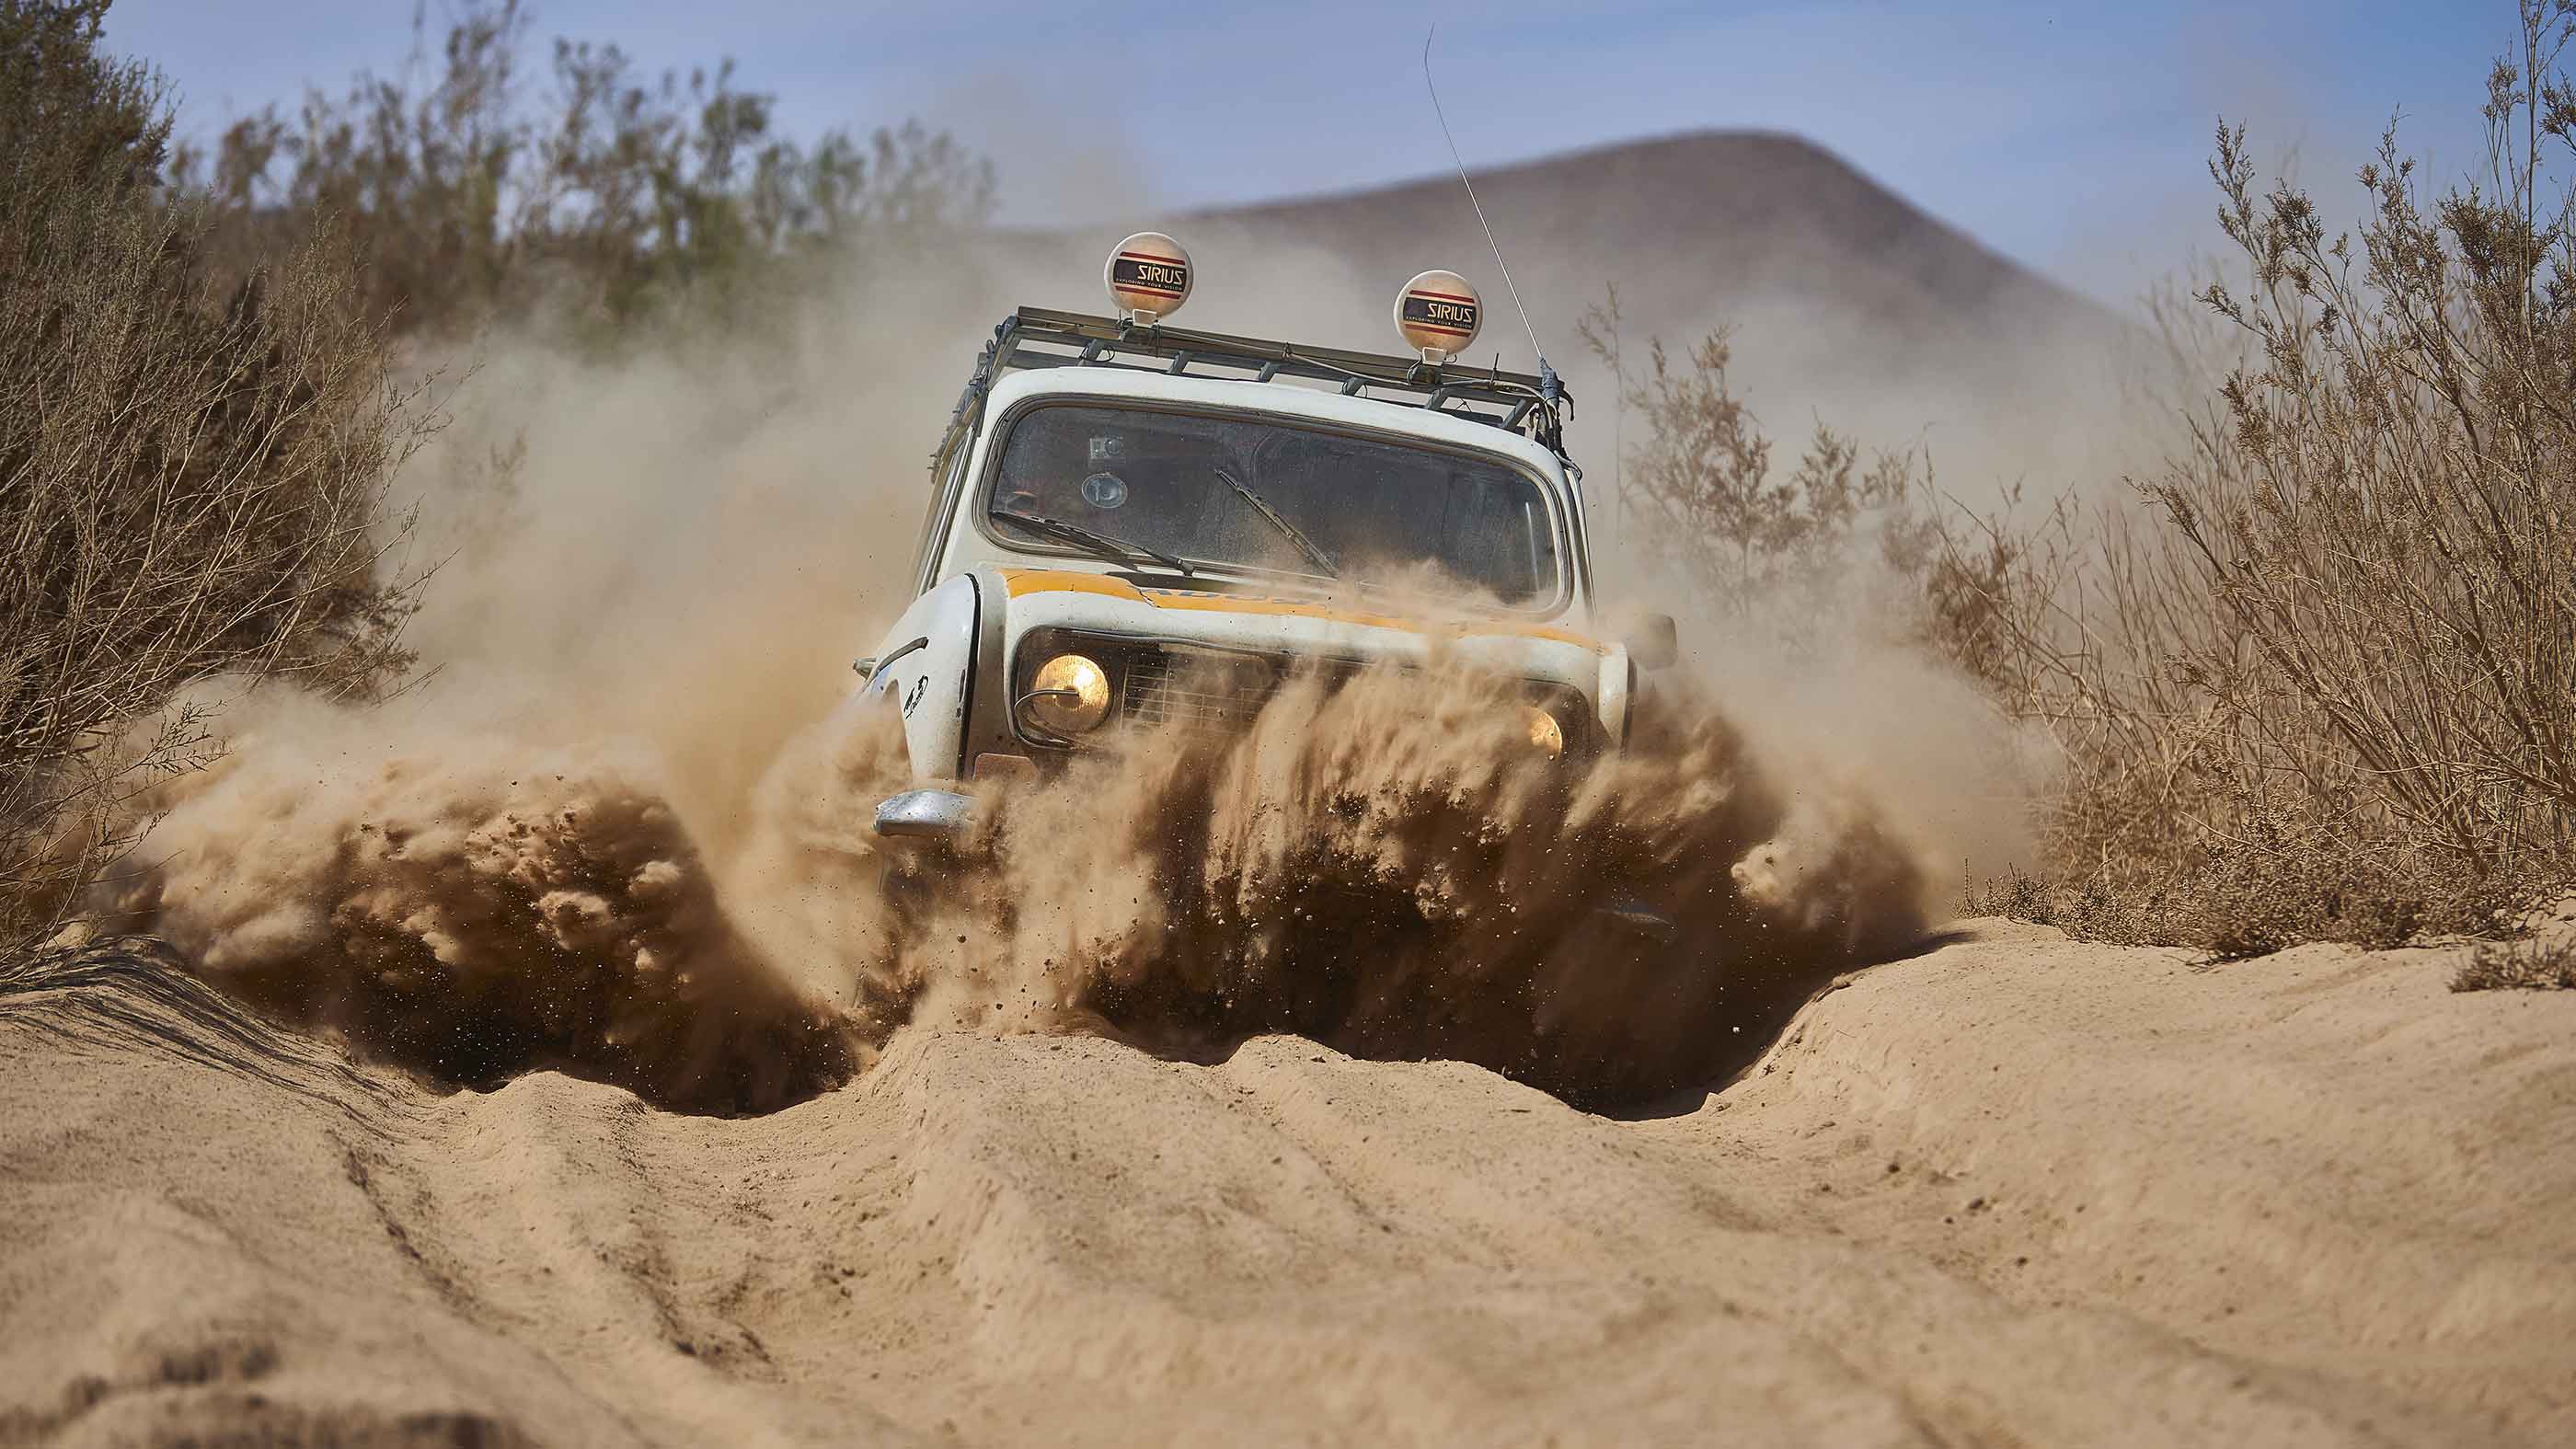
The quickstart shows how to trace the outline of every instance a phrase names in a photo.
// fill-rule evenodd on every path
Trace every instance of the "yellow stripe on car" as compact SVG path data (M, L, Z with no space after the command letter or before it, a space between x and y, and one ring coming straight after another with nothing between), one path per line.
M1259 597L1195 590L1140 588L1115 578L1082 570L1001 570L1010 597L1047 592L1077 592L1138 601L1163 609L1261 615L1285 615L1452 637L1501 636L1542 639L1585 647L1598 654L1608 654L1608 646L1578 633L1549 626L1492 621L1452 625L1349 609L1318 601Z

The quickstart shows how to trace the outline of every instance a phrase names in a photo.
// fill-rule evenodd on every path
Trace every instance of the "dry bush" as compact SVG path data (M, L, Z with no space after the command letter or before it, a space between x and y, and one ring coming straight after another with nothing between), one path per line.
M2576 140L2576 100L2556 62L2576 28L2576 4L2526 0L2518 56L2497 63L2485 102L2491 147L2485 175L2430 197L2390 131L2359 177L2371 208L2357 235L2330 234L2310 196L2285 181L2258 191L2242 130L2221 128L2212 169L2243 275L2195 294L2219 337L2171 309L2159 315L2176 357L2217 362L2215 396L2189 415L2191 445L2141 488L2141 507L2103 510L2061 504L2035 526L1953 513L1930 575L1934 606L1973 621L1954 654L2020 717L2052 733L2066 770L2051 812L2052 863L2062 891L2106 893L2132 938L2187 941L2238 956L2317 936L2385 943L2428 930L2489 930L2576 865L2576 518L2576 242L2562 166Z
M2551 940L2481 943L2474 951L2470 960L2455 973L2449 985L2454 992L2499 989L2576 989L2576 937Z
M627 346L645 321L684 327L737 303L765 305L861 248L928 247L990 211L991 170L946 138L910 125L861 142L836 131L807 148L774 133L770 98L737 89L729 67L644 77L615 46L554 45L549 110L522 111L526 17L514 0L460 4L425 86L363 78L339 99L315 93L291 122L270 110L233 125L208 153L171 155L161 85L149 68L98 54L103 0L0 0L0 515L0 948L53 928L136 836L131 804L156 775L205 763L215 751L191 686L214 676L295 682L331 694L373 694L401 678L410 661L400 642L415 586L388 585L387 549L409 537L409 520L386 518L384 486L429 424L416 393L397 389L391 334L457 335L499 315L558 320L567 339ZM488 460L493 496L503 502L518 459L506 446Z
M230 289L209 287L198 251L208 223L201 204L167 199L157 182L170 122L152 71L96 53L103 4L0 0L0 370L0 948L52 928L132 837L124 805L153 776L204 760L208 745L194 711L163 712L186 686L210 676L292 677L329 692L371 692L400 673L407 592L379 582L379 556L401 529L380 516L385 479L424 424L388 383L384 338L359 307L357 276L345 240L319 235Z
M737 88L732 63L646 76L618 46L554 40L544 109L524 108L528 16L516 0L467 0L458 6L425 87L362 75L337 99L315 90L291 120L272 107L233 123L206 153L184 148L176 166L183 183L214 198L231 251L262 256L324 215L343 217L367 262L368 305L403 329L447 335L541 308L563 315L590 342L631 341L634 324L683 296L722 307L746 289L775 296L853 248L921 248L983 220L992 209L993 171L947 136L910 123L861 139L835 129L807 146L774 130L774 97ZM434 48L416 18L415 52Z
M2073 882L2056 877L2031 874L2017 866L2008 866L2003 876L1980 878L1971 872L1962 885L1961 914L1969 917L1994 916L2058 927L2077 940L2134 941L2153 937L2152 913L2157 903L2115 896L2100 880Z
M1931 555L1931 526L1914 505L1931 481L1928 459L1918 450L1877 453L1865 461L1856 440L1817 420L1805 451L1784 471L1775 463L1773 443L1731 378L1732 332L1721 326L1676 358L1659 337L1649 339L1643 372L1631 377L1624 350L1623 323L1615 287L1579 321L1579 337L1615 377L1623 407L1638 412L1645 434L1620 460L1616 506L1645 520L1642 530L1621 529L1693 596L1700 616L1726 621L1801 652L1850 636L1856 626L1887 624L1899 582L1909 596Z

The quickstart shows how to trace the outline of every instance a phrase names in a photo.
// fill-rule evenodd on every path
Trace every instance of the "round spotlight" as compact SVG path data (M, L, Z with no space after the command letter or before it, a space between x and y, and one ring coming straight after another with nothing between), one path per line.
M1462 353L1473 342L1481 326L1481 303L1477 290L1460 275L1443 269L1419 273L1399 294L1394 313L1395 324L1406 343L1420 353L1426 362L1436 366Z
M1193 278L1191 261L1185 249L1171 237L1157 232L1141 232L1128 237L1112 252L1104 271L1104 282L1120 315L1150 326L1180 309L1191 293Z
M1528 739L1533 748L1552 758L1561 756L1565 742L1562 726L1550 712L1540 706L1526 705L1521 708Z
M1077 654L1061 654L1048 659L1036 672L1023 703L1030 719L1041 727L1062 734L1082 733L1097 727L1107 719L1110 709L1109 679L1101 666L1091 659Z

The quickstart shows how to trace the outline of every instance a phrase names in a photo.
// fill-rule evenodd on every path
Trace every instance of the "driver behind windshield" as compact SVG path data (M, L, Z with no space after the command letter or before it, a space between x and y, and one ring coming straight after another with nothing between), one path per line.
M1273 419L1229 418L1115 408L1055 405L1019 417L1008 436L990 496L997 511L1072 525L1129 546L1192 559L1330 578L1355 565L1366 578L1427 564L1507 604L1542 603L1559 588L1553 518L1536 484L1513 468L1464 455L1284 425ZM1043 548L1041 529L1013 530Z
M1214 468L1224 465L1224 452L1207 440L1171 435L1127 418L1075 416L1075 409L1048 409L1022 421L1005 456L996 493L1006 511L1040 515L1128 536L1140 526L1156 537L1138 539L1148 543L1175 535L1166 523L1147 522L1194 510Z

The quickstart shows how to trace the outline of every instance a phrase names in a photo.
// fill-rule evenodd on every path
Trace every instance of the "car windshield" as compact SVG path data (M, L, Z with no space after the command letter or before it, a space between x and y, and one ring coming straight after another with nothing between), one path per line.
M1141 557L1150 551L1192 560L1384 583L1431 567L1510 606L1537 606L1556 599L1560 586L1556 526L1539 482L1499 460L1293 426L1271 418L1205 416L1111 407L1051 405L1021 415L1007 437L985 506L990 513L1023 515L1078 528ZM997 524L1013 541L1053 548L1068 542L1037 526Z

